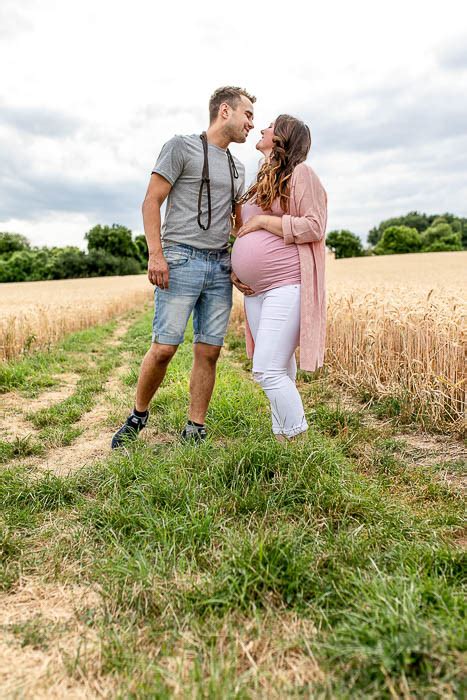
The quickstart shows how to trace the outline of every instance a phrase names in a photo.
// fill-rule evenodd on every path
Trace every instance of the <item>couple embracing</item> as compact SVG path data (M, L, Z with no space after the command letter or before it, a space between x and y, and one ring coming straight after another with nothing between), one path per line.
M261 167L252 185L245 191L244 165L229 152L230 143L244 143L253 127L255 97L237 86L216 89L209 102L210 125L202 135L175 136L163 146L152 173L143 206L143 218L149 253L148 278L155 287L155 311L151 346L143 360L136 390L135 408L112 438L112 449L132 441L147 424L150 404L183 337L189 318L193 314L194 358L190 381L189 417L180 437L197 443L206 437L205 419L215 382L216 366L227 328L232 302L232 283L244 294L247 354L253 359L253 378L261 385L271 404L272 430L277 439L285 442L305 433L308 427L297 386L295 352L300 347L300 368L313 371L323 364L325 328L325 296L324 279L327 196L315 172L305 163L311 145L310 130L301 120L282 113L262 131L256 147L263 155ZM160 209L166 199L167 205L162 227ZM231 232L236 238L230 255L228 247Z

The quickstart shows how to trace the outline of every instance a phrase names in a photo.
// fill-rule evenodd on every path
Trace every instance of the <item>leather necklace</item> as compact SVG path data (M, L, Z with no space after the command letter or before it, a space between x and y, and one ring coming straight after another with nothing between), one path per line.
M202 176L198 199L198 215L197 219L199 227L205 231L210 228L212 211L211 206L211 194L209 168L208 155L208 145L206 132L202 132L200 136L203 146L204 158ZM238 179L239 175L232 155L228 149L226 149L227 156L231 181L231 215L232 225L235 226L235 215L236 205L234 179ZM207 224L204 226L201 220L202 216L202 199L204 185L206 188L208 209L207 218Z

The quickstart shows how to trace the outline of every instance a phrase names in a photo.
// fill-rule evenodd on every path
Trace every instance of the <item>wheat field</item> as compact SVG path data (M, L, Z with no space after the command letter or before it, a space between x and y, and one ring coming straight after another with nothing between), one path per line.
M34 349L43 349L49 347L69 333L103 323L134 308L140 308L152 297L152 288L144 274L133 276L92 278L0 284L0 360L10 360Z
M467 252L447 252L343 259L335 260L329 255L327 263L328 316L325 367L330 378L358 392L362 398L395 400L403 412L410 412L420 423L443 429L461 429L464 418L465 398L465 335L467 271ZM242 295L236 295L235 321L242 317Z
M463 420L465 401L465 334L467 271L467 252L446 252L334 260L330 255L327 262L328 315L325 369L332 379L370 399L390 398L397 401L420 421L442 428L459 428ZM0 360L12 359L32 350L49 347L68 333L102 323L133 308L140 308L151 299L152 289L145 275L5 284L0 285ZM236 293L232 321L242 323L242 297Z

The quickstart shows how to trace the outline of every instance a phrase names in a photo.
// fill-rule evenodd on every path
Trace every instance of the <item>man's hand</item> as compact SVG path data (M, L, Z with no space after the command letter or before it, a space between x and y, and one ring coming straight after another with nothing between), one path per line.
M247 223L243 224L239 229L237 234L237 238L241 237L247 234L264 228L263 219L263 215L255 215L249 219Z
M169 267L162 252L149 254L148 267L148 276L150 283L162 289L168 289L169 285Z
M231 274L231 280L234 286L242 293L247 296L249 296L255 293L253 289L252 289L248 286L242 283L235 274L233 271Z

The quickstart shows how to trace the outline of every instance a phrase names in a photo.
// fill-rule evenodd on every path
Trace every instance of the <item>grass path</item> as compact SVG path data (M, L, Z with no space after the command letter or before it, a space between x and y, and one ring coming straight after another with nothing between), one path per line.
M325 378L302 382L301 389L311 429L304 444L278 445L270 435L267 402L247 374L242 340L232 333L221 363L209 417L210 439L198 448L180 445L176 436L185 419L191 344L182 345L169 369L167 380L153 402L150 426L130 453L109 453L111 431L124 419L131 403L141 357L148 343L149 313L73 335L55 350L3 368L0 379L9 413L15 403L21 407L19 426L31 425L31 437L9 433L0 445L4 462L0 476L0 669L1 697L134 698L456 698L461 696L463 641L464 506L461 496L465 463L460 443L440 437L404 434L394 421L377 421L370 412L345 400Z
M113 322L105 326L74 334L48 356L44 354L23 362L10 364L3 371L4 381L12 391L1 396L0 428L2 436L0 443L0 462L7 463L13 459L27 459L24 466L48 469L60 474L65 474L78 468L94 457L100 456L105 449L109 437L102 423L108 412L107 404L119 388L118 377L125 369L121 362L126 358L125 335L131 323L129 316L117 324ZM29 391L30 384L40 394L34 398L30 398ZM56 371L52 376L46 371L50 363ZM40 391L50 383L54 384L53 388Z

